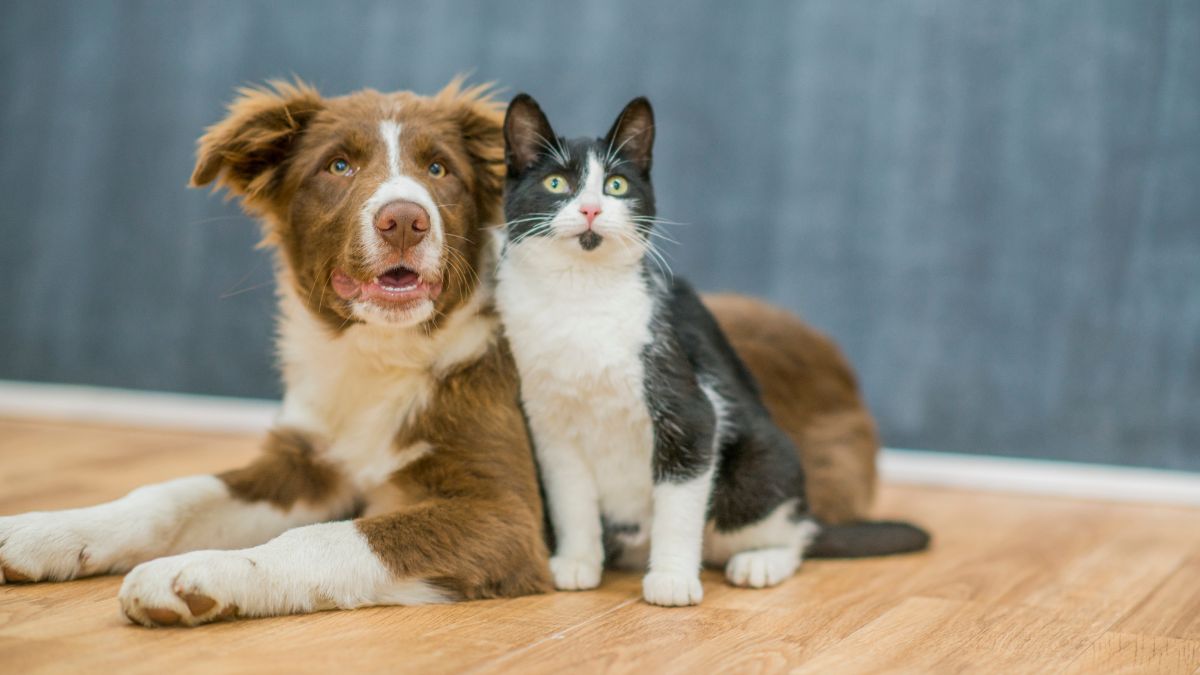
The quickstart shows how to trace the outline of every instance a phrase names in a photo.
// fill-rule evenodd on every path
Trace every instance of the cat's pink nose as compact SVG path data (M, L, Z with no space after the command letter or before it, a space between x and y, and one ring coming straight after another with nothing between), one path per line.
M601 207L598 205L581 205L579 210L586 220L589 228L592 226L594 220L601 212Z

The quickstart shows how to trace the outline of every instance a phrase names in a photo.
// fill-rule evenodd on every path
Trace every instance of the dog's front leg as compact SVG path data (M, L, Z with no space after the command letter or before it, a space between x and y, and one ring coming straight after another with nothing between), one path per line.
M371 549L367 539L351 520L295 528L262 545L237 551L199 551L158 559L137 566L126 576L119 595L123 612L130 620L147 626L192 625L241 616L270 616L384 604L421 604L451 600L446 593L418 578L402 578L394 575Z
M126 572L137 564L157 557L201 549L233 549L260 544L291 528L348 515L354 501L337 472L316 459L312 440L296 431L278 430L269 435L262 455L247 467L216 476L194 476L142 487L115 501L84 508L0 517L0 583L65 580L90 575Z
M125 579L119 595L123 611L130 620L149 626L176 625L192 626L226 618L272 616L378 605L408 605L543 592L551 589L537 523L528 505L513 497L482 500L462 498L434 499L395 512L357 520L318 524L291 530L263 545L236 551L198 551L139 564Z

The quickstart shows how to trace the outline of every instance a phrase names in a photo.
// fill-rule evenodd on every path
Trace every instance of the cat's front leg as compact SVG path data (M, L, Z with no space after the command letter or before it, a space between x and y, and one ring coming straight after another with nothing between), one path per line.
M654 510L651 533L651 545L649 573L643 578L643 594L646 601L652 604L664 606L683 606L699 604L704 596L699 577L708 504L712 488L713 471L711 467L698 476L683 480L667 480L656 485L653 492Z
M597 587L601 580L604 558L601 517L596 486L592 475L582 457L570 449L559 449L543 451L539 450L539 464L546 493L547 503L556 538L556 551L549 562L557 590L585 590Z

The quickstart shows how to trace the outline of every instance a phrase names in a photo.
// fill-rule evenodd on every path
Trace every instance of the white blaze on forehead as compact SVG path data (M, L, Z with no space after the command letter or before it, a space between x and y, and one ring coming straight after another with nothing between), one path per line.
M389 170L389 178L396 178L400 176L399 146L399 138L401 131L401 124L392 120L385 120L380 123L380 132L386 147Z
M580 204L600 205L603 194L603 186L605 175L605 167L593 151L589 151L584 176L578 198Z
M364 205L360 214L362 243L369 256L382 258L392 252L378 235L374 227L375 216L381 208L392 202L402 200L416 203L426 210L430 221L430 232L414 250L429 270L439 267L440 254L444 238L443 222L438 206L425 186L413 178L402 173L400 137L403 125L393 120L384 120L379 123L379 131L385 146L388 169L388 175Z
M559 211L560 215L566 215L568 222L563 224L569 226L576 225L575 221L583 222L579 212L580 207L584 205L595 206L603 206L603 186L605 175L605 167L601 161L594 152L589 151L585 163L579 188L573 198L566 203Z

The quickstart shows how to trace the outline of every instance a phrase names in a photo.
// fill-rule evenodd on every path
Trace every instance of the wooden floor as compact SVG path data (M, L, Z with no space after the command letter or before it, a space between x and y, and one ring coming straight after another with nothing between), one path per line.
M930 553L887 559L807 562L796 578L773 590L744 590L727 587L718 573L707 573L702 607L666 610L641 603L637 576L610 573L598 591L417 608L393 607L228 623L193 629L145 629L126 624L114 600L120 578L101 578L58 584L0 587L0 673L83 672L181 673L344 672L769 672L796 670L801 672L1200 673L1200 511L895 486L883 488L878 514L924 522L936 535ZM11 421L0 421L0 514L85 505L116 497L142 483L233 466L254 454L254 438Z

